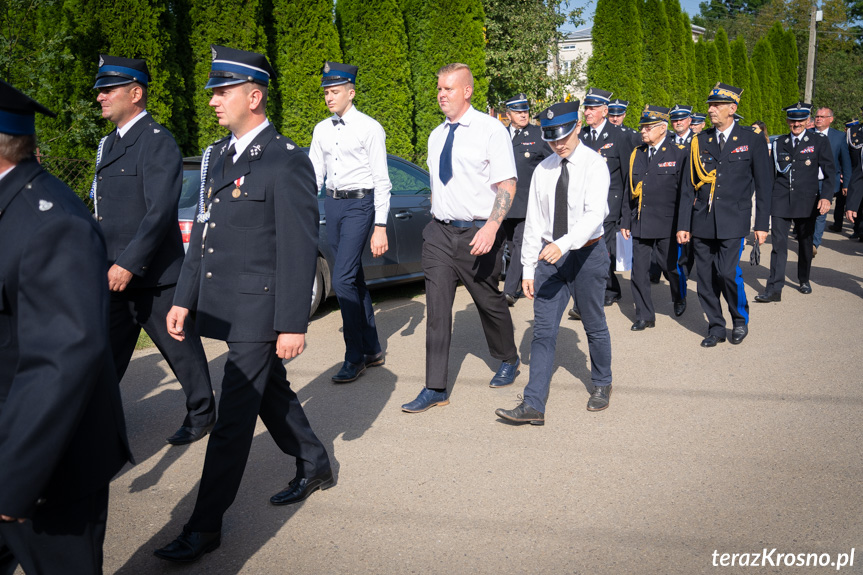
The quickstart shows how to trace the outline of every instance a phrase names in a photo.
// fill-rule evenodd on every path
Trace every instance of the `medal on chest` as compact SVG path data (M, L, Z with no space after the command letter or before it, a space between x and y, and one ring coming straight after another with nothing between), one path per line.
M240 197L242 193L240 187L244 182L245 175L234 181L235 187L232 193L232 197L236 199Z

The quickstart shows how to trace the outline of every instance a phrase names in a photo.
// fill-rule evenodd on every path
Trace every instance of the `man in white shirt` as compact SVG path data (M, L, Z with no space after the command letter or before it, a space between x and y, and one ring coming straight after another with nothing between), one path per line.
M559 325L571 296L575 296L587 336L591 363L591 377L594 389L587 405L588 411L599 411L608 408L611 389L611 343L604 311L604 299L610 257L603 238L604 232L603 222L608 214L607 195L610 176L602 156L578 140L581 124L578 118L579 100L555 104L540 114L543 139L549 142L555 154L545 159L537 168L532 179L522 253L524 294L534 300L535 321L531 351L530 377L522 401L514 410L496 409L496 415L510 421L542 426L554 364L554 358Z
M320 122L314 129L309 155L315 170L318 188L326 182L325 212L327 217L327 237L334 256L333 285L341 310L346 351L343 366L332 379L338 384L356 380L369 367L383 365L384 358L377 332L371 298L365 283L362 265L362 255L370 229L374 226L370 244L373 257L381 257L388 249L386 228L389 209L391 184L388 173L384 130L378 122L357 110L353 103L358 67L334 62L326 62L323 69L322 85L327 106L334 115Z
M430 134L428 142L428 165L431 178L433 219L425 228L422 260L427 291L426 385L415 400L402 406L403 411L416 414L434 406L449 404L447 390L449 351L452 334L452 309L457 285L460 280L469 291L478 311L491 356L501 361L500 367L490 383L491 388L513 384L519 362L511 316L505 299L497 284L502 264L500 253L504 237L501 224L510 208L516 191L516 169L510 135L499 121L474 109L470 102L473 91L473 76L467 64L453 63L438 70L438 102L447 119Z

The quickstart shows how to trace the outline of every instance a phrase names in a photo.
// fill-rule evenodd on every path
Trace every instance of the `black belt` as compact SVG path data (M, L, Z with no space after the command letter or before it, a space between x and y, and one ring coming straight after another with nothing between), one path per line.
M477 220L467 221L455 220L445 221L434 218L441 224L458 228L470 228L475 227L480 228L484 226L487 220Z
M332 197L335 199L360 199L366 196L374 193L374 189L344 190L332 190L328 188L326 191L327 196Z

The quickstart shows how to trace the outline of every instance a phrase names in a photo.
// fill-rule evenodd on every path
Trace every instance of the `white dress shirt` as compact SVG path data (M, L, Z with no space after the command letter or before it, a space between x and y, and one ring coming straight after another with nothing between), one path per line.
M432 201L432 214L436 219L448 222L454 220L468 221L488 219L492 211L497 191L497 184L506 180L517 178L511 135L499 120L476 110L471 106L456 123L458 127L454 135L452 154L452 178L445 186L440 179L439 172L440 155L450 129L450 121L446 120L429 134L427 163L431 177Z
M16 164L1 173L0 174L0 181L14 169L17 165L18 164Z
M568 214L568 233L556 240L552 237L556 188L561 171L561 157L553 153L539 164L533 174L527 208L522 249L523 279L533 280L539 255L545 243L555 243L564 255L567 251L581 248L590 240L603 237L603 222L609 212L607 200L610 181L610 175L603 157L584 144L579 144L567 159L569 163Z
M342 117L334 115L318 123L314 129L309 155L314 167L318 189L325 182L329 190L351 190L374 189L375 223L386 224L389 210L391 185L388 172L385 131L378 122L352 105Z
M229 144L235 147L235 154L231 161L235 162L257 136L259 134L269 125L269 121L265 118L263 122L239 138L232 134Z
M121 138L125 136L132 127L142 118L147 114L147 110L143 110L137 115L128 122L121 128L118 128L117 130Z
M687 137L691 134L691 130L687 130L682 136L675 134L675 143L678 144L684 144Z

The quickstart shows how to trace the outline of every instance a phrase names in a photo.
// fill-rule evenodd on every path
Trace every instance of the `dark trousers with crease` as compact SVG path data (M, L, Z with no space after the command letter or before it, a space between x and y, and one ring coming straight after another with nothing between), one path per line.
M128 289L121 292L111 292L110 303L110 340L118 381L122 379L128 367L142 328L151 339L167 362L182 388L186 397L187 414L182 425L190 427L207 427L216 420L216 404L212 389L206 356L192 316L187 317L184 327L186 337L182 342L174 339L167 332L166 317L173 304L175 285L161 287Z
M364 363L364 355L373 355L381 352L371 298L365 282L362 264L362 255L366 247L374 216L374 196L370 194L358 199L335 199L328 196L325 201L328 241L334 256L333 285L339 304L343 322L343 334L346 348L344 360L356 364Z
M521 284L523 267L521 261L521 249L522 247L525 219L521 218L507 219L503 221L503 227L510 256L504 286L504 293L515 296L521 289Z
M88 496L69 502L50 503L37 507L32 517L23 523L0 523L0 575L12 575L18 565L28 574L51 575L94 575L102 573L104 542L108 509L109 487L106 485Z
M733 320L733 327L747 325L749 318L749 308L746 296L739 262L745 243L745 238L719 239L705 239L696 237L692 239L696 263L696 274L698 282L698 297L709 323L708 334L726 338L726 324L721 308L720 295L724 296Z
M514 329L509 308L498 286L498 277L502 268L501 253L503 234L501 229L490 252L480 256L472 256L470 244L479 228L458 228L433 220L423 230L422 266L424 271L427 303L426 353L426 388L442 391L447 388L449 355L452 336L452 310L457 285L460 280L469 292L476 306L491 356L502 361L513 363L519 357L514 339Z
M325 448L313 431L300 402L287 380L285 367L276 354L276 341L270 342L228 342L228 355L224 370L217 422L209 439L196 505L188 524L189 530L209 532L220 531L223 516L236 497L246 465L259 415L279 448L286 454L296 458L296 477L312 477L330 470L330 461Z
M616 246L618 227L616 222L610 222L606 221L604 224L604 240L606 244L610 259L609 266L609 271L607 280L605 293L606 297L612 296L618 298L621 296L622 292L619 281L615 274L616 268Z
M651 295L650 269L652 260L652 254L656 253L656 261L661 271L668 276L673 303L686 299L686 276L679 262L679 248L675 238L633 238L633 257L631 277L632 291L636 309L636 320L655 321L655 312Z
M811 264L813 257L813 238L816 219L816 213L806 218L784 218L771 216L771 240L772 244L770 274L766 286L766 294L780 293L784 285L787 261L788 243L788 236L791 223L794 223L798 247L798 264L797 277L800 284L809 283Z

